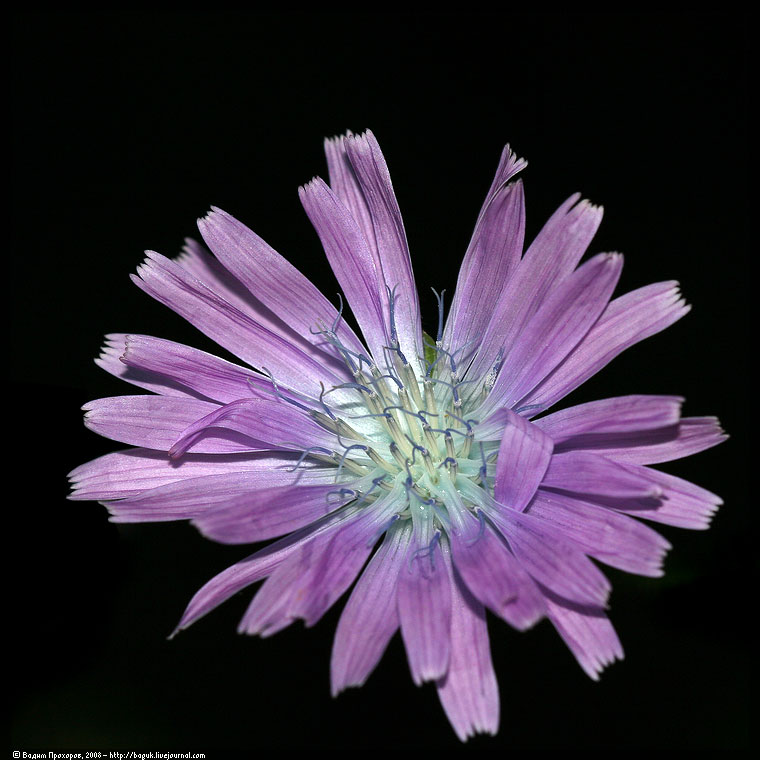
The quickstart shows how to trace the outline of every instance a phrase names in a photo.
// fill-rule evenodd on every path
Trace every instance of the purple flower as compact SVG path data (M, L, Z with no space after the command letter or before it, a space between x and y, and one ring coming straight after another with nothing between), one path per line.
M725 438L715 417L681 418L679 397L631 395L546 412L625 349L671 325L688 311L675 282L655 283L610 300L623 266L620 254L599 254L578 265L603 217L601 210L575 195L562 204L524 252L524 197L518 173L526 164L505 147L464 259L447 319L441 294L436 337L423 333L417 292L402 222L385 161L372 133L326 140L330 184L316 178L301 189L301 199L364 338L360 338L331 303L300 273L247 227L217 208L198 222L210 253L191 239L175 261L149 251L133 282L240 359L241 366L172 341L141 335L111 334L97 363L107 371L151 393L95 400L85 406L87 427L133 448L103 456L72 471L73 499L102 500L117 523L189 519L206 537L232 545L279 539L212 578L191 600L176 630L185 628L242 589L264 579L239 625L239 632L269 636L300 618L311 627L355 583L336 631L331 666L332 693L363 684L400 628L414 682L434 681L444 709L459 738L498 731L499 697L486 626L485 608L521 631L548 617L590 678L624 654L605 612L611 586L592 559L643 576L660 576L668 541L636 518L693 529L706 528L721 499L699 487L649 467L712 447Z

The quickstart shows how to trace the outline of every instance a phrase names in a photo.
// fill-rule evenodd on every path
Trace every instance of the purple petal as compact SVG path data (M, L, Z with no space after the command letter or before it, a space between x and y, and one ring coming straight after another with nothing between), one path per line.
M340 487L333 482L322 484L303 484L272 487L252 492L233 495L210 509L206 509L193 518L193 523L203 535L213 540L230 544L251 543L277 537L308 525L356 498L356 493Z
M272 399L274 392L272 381L249 369L234 364L202 351L171 341L143 335L110 334L99 358L95 362L107 371L128 382L162 395L185 396L223 403L253 396Z
M187 427L175 441L169 451L170 457L181 456L192 449L196 452L216 451L219 446L228 446L230 436L238 446L237 450L255 451L268 449L303 450L313 447L333 450L337 442L336 436L320 426L310 417L300 410L281 401L268 401L261 399L251 399L232 402L211 412Z
M603 312L619 278L622 267L622 257L618 254L600 254L587 262L555 288L528 323L511 350L505 353L503 367L483 408L488 409L503 405L511 408L549 375L584 337Z
M694 484L677 477L647 467L636 465L626 465L627 468L640 477L649 481L653 490L657 490L660 496L651 498L615 498L599 496L593 497L593 501L640 518L684 528L695 529L706 529L709 525L712 517L723 502L718 496Z
M558 530L545 521L504 507L500 509L488 509L487 514L506 538L512 551L524 569L537 581L562 598L578 603L604 606L611 588L606 578L586 556L567 541Z
M411 521L404 521L402 525L397 524L388 531L385 540L360 577L341 615L336 632L332 651L331 668L331 689L334 696L347 687L363 685L380 660L389 642L400 625L396 608L396 588L397 578L406 556L406 546L411 535Z
M589 436L568 441L566 447L584 448L612 460L626 464L650 465L674 460L689 456L716 445L728 439L716 417L684 418L675 425L666 428L621 436Z
M451 601L451 587L450 574L443 557L440 540L434 539L427 542L416 535L408 543L407 552L399 577L397 601L402 635L412 676L415 684L420 685L425 681L436 680L444 676L448 668L450 647Z
M345 379L345 371L325 368L325 353L295 336L286 337L252 318L199 281L192 277L177 264L153 252L148 252L146 260L138 269L138 276L133 276L133 281L144 291L182 316L209 337L250 365L273 373L276 379L287 387L315 396L321 391L316 377L328 382L340 382Z
M373 357L383 367L383 346L390 345L390 336L387 330L387 313L384 309L382 272L378 269L364 237L356 222L340 200L321 179L316 178L299 190L301 201L319 237L331 267L349 303Z
M468 511L460 512L453 508L450 512L452 523L449 534L454 565L472 594L484 605L519 630L525 630L533 626L546 613L542 595L533 581L490 526L477 520Z
M567 442L566 448L584 448L581 442L587 435L591 440L595 436L614 434L625 434L652 430L678 424L683 399L675 396L631 395L595 401L574 406L548 415L533 422L554 440L555 446Z
M85 411L84 423L88 428L108 438L132 445L163 451L167 451L187 427L199 419L219 409L217 404L189 398L156 396L152 395L137 395L106 398L90 401L81 408ZM229 453L242 450L240 443L233 440L219 440L212 453Z
M314 625L355 580L384 529L388 527L391 518L402 506L399 496L402 491L398 487L369 507L361 510L307 544L276 569L257 594L243 618L238 630L246 633L267 636L281 630L299 617L309 626Z
M551 406L595 374L622 351L670 326L690 310L681 297L676 282L664 282L650 285L628 293L612 301L596 323L581 342L555 371L520 401L520 405L536 406L535 414Z
M371 219L374 236L374 244L369 240L383 288L388 287L394 294L395 326L401 350L410 362L415 362L423 353L420 312L417 291L400 210L396 199L387 165L376 139L370 130L359 136L350 135L343 139L346 152L364 196ZM388 304L388 294L382 291L383 302Z
M497 458L494 485L494 496L497 501L519 511L524 510L544 477L552 457L553 442L545 433L524 418L508 409L499 410L506 423Z
M488 325L492 308L520 261L524 241L525 215L523 186L520 181L508 184L509 180L526 166L526 161L518 159L507 145L502 153L498 169L478 218L474 232L460 269L455 293L451 305L444 335L444 344L455 349L472 343L472 350L465 349L465 354L472 353Z
M471 371L475 377L482 377L491 369L500 351L509 353L525 326L556 286L572 273L589 244L601 221L602 210L585 201L578 202L580 195L576 194L567 200L548 221L528 249L519 265L492 310L491 319L482 340L480 351L473 364Z
M538 490L526 513L541 519L557 528L565 538L572 541L584 552L604 563L631 573L653 577L663 576L662 561L671 544L656 532L634 519L605 508L565 494Z
M106 503L114 522L154 522L197 518L218 510L242 499L251 498L261 492L268 493L285 488L322 488L325 492L338 487L334 484L335 468L322 468L300 469L292 473L293 462L288 462L289 467L276 469L277 459L266 460L268 468L261 467L255 470L188 477L141 491L135 495ZM326 513L324 509L317 517Z
M561 600L547 598L548 616L584 671L594 680L598 680L601 671L616 660L622 660L624 656L623 650L614 628L602 610L590 608L575 607Z
M607 459L595 453L580 451L571 451L553 456L541 486L582 494L592 494L622 499L631 498L657 498L663 493L645 469L622 464Z
M267 482L286 477L302 482L303 477L334 477L336 468L304 463L299 466L298 472L291 472L299 456L295 454L266 452L222 455L187 455L179 459L171 459L163 452L137 448L108 454L78 467L69 474L73 491L69 498L73 500L101 500L122 499L173 483L218 475L234 477L242 473L250 472Z
M265 547L213 577L195 594L189 603L173 635L192 624L241 590L273 573L281 564L300 551L308 544L334 529L342 523L356 517L356 513L345 510L332 514L307 527L293 533Z
M451 585L451 649L449 665L445 676L437 681L436 685L440 701L459 739L465 741L476 733L497 734L499 722L499 691L492 663L485 611L480 603L470 594L454 570Z
M197 223L207 244L222 264L245 286L250 293L300 335L323 349L327 346L323 338L313 332L331 327L338 318L338 311L308 279L257 235L240 222L222 210L215 208ZM365 353L362 344L344 321L340 321L335 332L344 345L356 352ZM331 349L326 352L334 359L334 353Z

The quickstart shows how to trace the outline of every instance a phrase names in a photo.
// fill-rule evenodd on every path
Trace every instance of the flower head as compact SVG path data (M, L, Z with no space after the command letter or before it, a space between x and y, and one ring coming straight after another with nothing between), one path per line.
M599 254L578 265L601 221L602 210L574 196L563 203L524 251L524 189L515 176L526 164L505 148L463 262L447 318L441 293L436 336L422 332L419 302L404 230L385 160L372 133L326 140L330 185L317 178L300 189L301 199L362 334L300 273L245 225L215 207L198 225L209 252L191 239L175 261L150 251L133 279L140 288L181 315L241 361L239 365L175 342L142 335L109 334L98 365L150 393L95 400L85 406L87 427L134 448L107 455L73 470L73 498L103 501L117 523L189 519L207 538L233 545L278 539L212 578L191 600L177 628L185 628L242 589L264 579L239 625L240 632L269 636L301 618L310 627L355 583L337 626L331 665L332 693L365 683L399 628L415 683L433 681L457 736L498 730L499 699L486 628L485 608L521 631L547 617L592 679L623 652L605 612L611 585L591 558L634 574L660 576L668 541L636 518L688 528L705 528L721 500L697 486L649 467L714 446L724 438L715 417L681 418L681 397L631 395L547 411L629 346L671 325L688 311L674 282L656 283L611 299L623 265L620 254Z

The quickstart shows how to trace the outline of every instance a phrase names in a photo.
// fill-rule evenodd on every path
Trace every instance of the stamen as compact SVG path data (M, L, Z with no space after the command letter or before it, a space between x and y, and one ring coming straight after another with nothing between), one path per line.
M472 546L478 543L482 538L485 532L486 525L484 516L482 510L478 509L477 508L476 512L480 525L478 534L472 541L466 542L466 546Z
M284 395L280 390L275 380L273 375L266 367L262 367L262 371L266 374L272 383L275 395L282 400L295 406L307 412L311 412L310 408ZM250 381L248 377L249 386L253 387Z
M399 446L395 442L391 442L389 449L392 456L401 469L406 469L408 473L408 468L409 460L404 457ZM413 458L414 453L411 452ZM411 480L411 473L409 476Z
M334 415L324 401L323 398L326 392L324 384L320 380L321 391L319 397L319 401L323 409L328 416L334 420L336 419Z
M354 498L358 497L359 493L353 489L345 488L341 488L341 489L329 491L326 495L326 500L329 506L333 506L343 501L346 495L350 495ZM338 495L338 499L332 505L330 502L330 497L333 495Z
M367 543L367 547L371 547L375 545L380 538L380 537L384 535L391 526L400 518L400 514L395 514L381 527Z
M444 288L440 294L433 288L431 288L437 300L438 306L438 325L436 342L440 343L442 339L444 319L444 302L443 297L446 291Z
M304 450L296 463L292 468L287 471L294 472L310 454L314 451L319 451L323 452L329 456L331 456L334 454L330 450L323 447L317 446L313 446Z
M359 449L367 453L367 447L360 444L355 444L347 447L341 456L338 466L336 476L336 482L337 482L341 474L343 466L346 462L346 458L349 452L353 449Z

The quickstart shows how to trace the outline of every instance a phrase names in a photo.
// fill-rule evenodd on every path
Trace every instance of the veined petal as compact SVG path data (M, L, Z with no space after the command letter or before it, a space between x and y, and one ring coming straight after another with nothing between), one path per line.
M569 604L563 600L547 596L548 616L558 632L588 676L597 681L602 670L616 660L622 660L624 656L622 646L612 625L603 610L596 608L586 608Z
M621 352L640 341L657 333L674 323L691 309L683 302L676 282L664 282L650 285L628 293L612 301L585 337L570 353L559 367L521 400L519 404L534 407L533 416L550 407L595 374Z
M567 494L538 490L526 513L544 520L559 529L563 536L572 541L584 552L608 565L639 575L658 577L663 574L662 565L665 554L670 547L670 543L653 530L634 519Z
M213 577L195 594L189 603L173 635L189 626L241 590L273 573L278 567L312 541L354 517L356 513L349 509L330 514L324 518L265 547Z
M312 283L292 265L250 229L222 210L212 206L212 211L204 218L199 220L198 225L205 242L223 265L246 287L251 294L305 339L326 351L332 360L336 353L316 331L335 326L335 333L345 346L359 354L366 351L345 321L339 319L338 311Z
M265 483L288 477L294 482L303 482L304 478L335 478L335 468L308 462L300 464L297 471L292 472L298 460L298 454L285 452L266 452L220 455L196 455L190 454L178 459L171 459L166 452L135 448L104 455L74 469L69 475L73 491L69 498L73 500L106 500L123 499L174 483L219 475L234 477L247 473Z
M349 130L345 136L324 139L324 146L329 176L329 186L353 217L367 244L368 248L376 258L376 243L371 214L361 186L347 154L344 141L345 137L352 137L353 133Z
M644 499L657 498L662 495L662 489L658 486L645 468L637 468L609 460L595 453L580 451L571 451L553 456L541 486L582 494L593 494L621 499L632 498Z
M132 445L163 451L167 451L187 427L199 419L219 409L218 404L189 398L147 395L138 395L97 399L87 403L82 408L85 412L84 422L88 428L105 437ZM240 442L233 440L217 441L212 453L229 453L241 450Z
M580 195L576 194L563 203L544 226L526 252L514 274L509 280L493 310L477 356L470 371L475 378L483 377L491 369L500 352L505 356L510 351L530 319L537 311L555 287L573 272L601 222L602 209L584 200L578 203Z
M561 450L568 448L590 450L609 459L626 464L651 465L679 459L697 453L720 443L728 438L716 417L704 417L700 418L682 418L676 425L635 434L600 436L585 436L581 438L573 439L562 445Z
M539 583L560 597L576 603L604 607L611 588L606 578L586 556L561 535L560 531L547 522L504 506L490 498L482 489L462 483L464 494L479 500L487 516L505 537L512 552L525 570Z
M505 420L505 427L501 441L495 470L494 495L496 501L518 511L524 510L544 477L552 457L553 440L529 421L508 409L500 409L500 413Z
M421 537L415 534L410 541L399 577L397 597L400 627L414 684L421 685L424 681L440 679L446 674L449 662L451 611L451 587L450 574L443 557L440 539L432 536Z
M462 512L453 508L450 512L452 523L449 534L454 565L472 595L488 608L519 630L525 630L533 626L545 613L543 596L534 582L511 553L506 545L481 515L480 523L466 510Z
M592 497L591 501L637 517L678 527L693 529L706 529L716 511L723 502L721 498L703 488L680 478L641 465L624 465L634 474L650 483L652 490L657 492L659 496L648 498L616 498L599 495Z
M315 624L355 579L384 529L389 527L391 518L403 507L400 499L403 489L396 487L369 508L360 510L329 531L303 546L271 575L253 600L239 626L239 632L268 636L282 629L299 617L309 626Z
M326 355L307 342L298 346L254 320L183 270L179 265L153 252L148 252L146 260L138 269L138 275L132 279L140 288L182 316L209 337L250 365L273 373L276 379L287 387L314 396L319 395L320 387L316 377L337 384L346 378L347 373L327 367L323 360Z
M142 491L136 495L105 503L115 522L149 522L194 519L199 528L204 518L246 500L255 502L267 495L273 500L283 492L292 491L297 494L305 489L304 498L310 490L321 491L323 508L326 504L324 495L331 490L340 488L334 484L335 468L315 468L297 473L283 469L270 471L255 470L246 472L228 473L189 478ZM315 520L330 511L324 508L316 514ZM222 541L230 543L252 543L256 538L249 541ZM267 515L265 519L275 520L275 515ZM254 526L245 525L251 533ZM218 541L222 538L207 534ZM255 511L250 523L255 521Z
M520 181L508 184L510 179L527 165L506 146L503 151L496 174L479 215L474 232L460 269L444 335L444 344L451 347L472 346L464 349L465 355L473 355L491 317L492 306L497 300L521 260L525 228L525 211L523 187Z
M316 178L298 190L302 204L318 235L332 269L349 303L375 362L383 366L384 346L390 345L390 335L387 330L388 312L384 309L382 273L378 268L362 232L354 219L341 201L321 179Z
M451 574L451 651L448 669L445 676L436 682L439 698L448 718L461 742L477 733L497 734L499 722L499 691L492 663L485 611L480 603L471 595L454 570Z
M194 517L193 523L203 535L216 541L231 544L251 543L277 537L303 527L340 508L356 497L356 493L349 488L350 484L340 486L333 482L318 484L283 485L235 495Z
M95 361L104 369L130 383L163 395L182 396L223 403L253 396L272 400L275 392L272 381L248 368L239 366L202 351L171 341L143 335L125 334L109 334L100 358Z
M380 660L390 640L400 626L396 606L396 582L406 555L406 547L411 535L411 521L403 521L394 525L388 530L385 540L360 577L340 617L333 644L331 664L331 688L334 697L346 687L363 685Z
M649 431L674 425L679 422L683 398L672 396L638 395L629 395L590 402L563 409L541 418L533 423L553 439L556 447L560 444L566 444L566 448L584 448L583 441L593 441L595 436L622 435L644 431Z
M587 262L555 288L528 323L511 350L504 355L504 364L487 399L481 408L490 409L501 405L514 408L521 399L544 380L581 341L605 309L622 271L622 257L618 254L600 254Z
M393 295L394 307L394 322L400 348L409 362L413 363L418 371L422 369L418 359L424 355L418 296L401 213L396 199L387 165L376 139L370 130L359 136L351 135L344 138L344 146L367 205L374 233L374 246L370 243L383 288L388 288ZM390 314L390 303L387 292L380 292L387 307L383 313Z
M179 457L192 450L199 453L214 451L231 437L240 450L252 451L269 449L304 450L316 447L332 452L337 444L337 436L319 425L309 415L283 401L268 401L261 399L235 401L214 410L187 427L168 450L171 457Z

